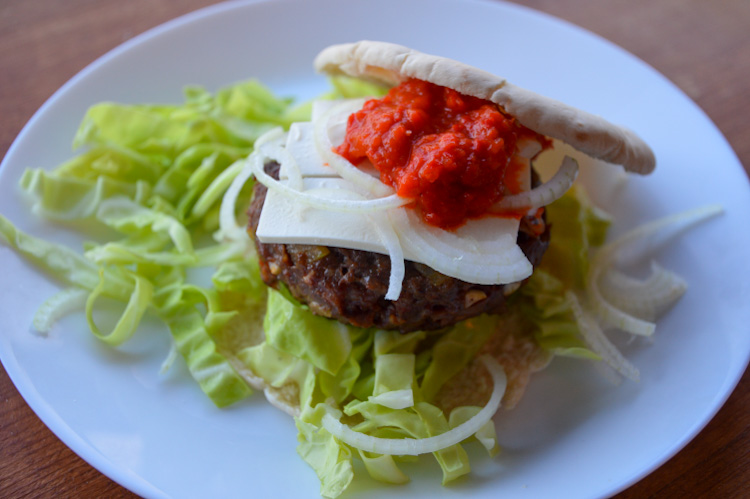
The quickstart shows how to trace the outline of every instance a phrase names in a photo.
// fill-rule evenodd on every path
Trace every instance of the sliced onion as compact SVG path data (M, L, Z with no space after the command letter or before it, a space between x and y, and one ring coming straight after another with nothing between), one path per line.
M258 150L257 149L268 143L275 143L273 142L283 143L286 139L287 132L284 131L282 127L276 127L266 132L256 139L254 143L254 149Z
M437 271L452 277L477 284L505 284L522 280L531 275L533 267L515 242L510 243L502 239L497 240L502 249L495 253L484 253L476 251L476 242L466 241L445 230L442 238L431 235L425 224L419 222L418 216L408 210L389 210L388 214L396 230L405 249L408 248L411 254L419 255L423 263Z
M293 155L284 147L279 144L274 142L265 144L258 149L261 155L267 158L275 160L279 165L283 165L284 171L286 175L286 185L293 189L300 191L304 189L303 184L303 180L301 171L297 162Z
M368 216L373 223L380 239L388 252L391 266L391 270L389 278L389 286L384 299L394 301L398 299L402 290L403 280L405 277L405 262L402 245L398 236L388 218L381 213L373 213Z
M261 135L255 142L255 151L246 160L240 160L234 164L242 164L241 168L224 194L220 207L219 222L219 229L213 237L218 241L246 241L246 231L237 222L235 211L239 194L244 186L253 174L251 162L259 154L257 150L267 144L283 144L286 139L286 132L279 126Z
M522 209L536 209L547 205L563 196L572 186L578 174L578 164L574 159L569 156L565 156L561 165L553 177L548 181L531 190L512 195L507 196L502 199L492 207L491 211L496 212L501 212Z
M333 151L334 146L329 135L329 128L336 118L347 117L361 108L365 101L363 98L362 99L348 100L334 106L313 123L314 129L314 139L318 152L325 162L343 178L357 185L378 196L384 196L394 193L393 189L376 178L361 170L344 158Z
M262 156L251 157L250 166L256 179L266 187L314 208L336 212L369 213L374 211L400 207L411 201L394 194L374 199L356 200L322 198L305 192L294 189L266 174L263 168Z
M505 372L498 362L492 357L485 355L480 358L493 378L493 390L489 401L477 414L462 424L442 434L421 439L409 438L398 439L375 437L354 431L348 426L340 422L329 413L325 414L322 420L323 427L338 439L355 448L368 452L387 455L417 455L435 452L459 443L476 433L491 419L498 409L506 388L507 382Z
M605 271L599 284L602 294L606 300L627 313L648 321L654 321L665 310L672 306L683 295L687 288L687 284L685 280L676 274L661 267L656 262L652 262L650 275L644 279L635 279L615 269Z
M723 213L723 208L718 205L707 205L661 218L640 226L624 234L605 246L607 253L612 253L601 257L617 265L629 265L643 261L668 242L686 231L707 220Z
M604 298L595 279L599 277L590 272L590 282L587 288L587 294L597 315L606 325L640 336L652 336L656 326L654 322L642 319L631 314L617 307Z
M633 334L651 336L656 328L653 322L643 320L617 307L606 299L600 290L600 280L604 272L618 264L635 263L654 251L658 245L697 224L719 214L724 210L718 206L707 206L659 219L638 227L601 248L593 258L586 287L586 292L595 313L608 325Z
M238 197L241 190L253 174L251 165L253 154L248 159L244 160L244 165L225 192L220 206L219 219L219 229L213 237L218 241L237 241L246 238L245 230L238 225L235 211Z
M582 306L578 297L573 291L566 291L566 297L569 302L580 331L582 338L589 348L600 356L602 360L619 373L624 376L634 381L639 381L639 370L621 354L615 345L610 342L593 316Z

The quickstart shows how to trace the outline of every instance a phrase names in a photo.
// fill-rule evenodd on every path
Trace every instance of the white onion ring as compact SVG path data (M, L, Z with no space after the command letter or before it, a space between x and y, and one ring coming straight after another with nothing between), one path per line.
M655 329L655 324L636 317L620 309L608 301L603 295L600 288L600 278L607 269L618 263L633 263L652 251L655 245L653 239L662 241L723 212L721 206L705 206L696 209L663 218L638 227L601 248L595 255L592 261L586 286L586 293L596 314L608 325L636 335L651 336Z
M284 147L276 143L264 144L259 150L260 154L267 158L273 159L277 161L279 165L283 165L286 176L286 185L293 189L300 191L304 190L302 174L298 164L293 155Z
M237 223L235 211L238 196L243 187L253 174L250 162L252 156L244 160L245 164L242 169L233 180L229 187L225 192L220 206L219 217L219 229L213 238L219 241L230 240L234 241L243 239L246 235L245 231Z
M613 268L604 272L600 281L600 290L605 299L624 311L641 319L653 321L665 310L672 306L685 292L687 288L687 284L685 280L676 274L661 267L656 262L652 262L650 275L644 279L635 279Z
M244 186L253 174L251 166L251 158L258 152L253 152L249 158L240 161L244 161L244 165L223 195L219 215L219 229L214 236L217 241L228 240L245 240L246 236L245 230L237 224L235 212L237 200L239 194ZM286 133L282 128L278 127L267 131L255 141L255 150L268 144L275 144L284 142L286 138Z
M544 183L528 191L504 197L491 208L491 211L496 213L513 210L522 209L532 210L545 206L562 197L572 186L578 174L578 163L571 157L565 156L559 169L551 179Z
M614 344L610 342L595 319L584 309L575 293L570 290L566 292L566 298L569 302L577 324L582 337L587 346L601 357L604 362L622 375L634 381L639 381L639 370L623 356Z
M252 171L257 181L261 183L268 188L315 208L337 212L366 213L400 207L410 203L409 199L400 197L396 194L374 199L356 200L334 199L323 198L294 189L266 174L263 168L263 157L259 155L249 158ZM275 159L273 156L268 159Z
M368 216L376 229L378 236L388 252L391 265L391 270L389 278L389 285L384 299L394 301L398 299L402 290L403 282L405 275L405 262L402 245L398 236L388 218L381 213L373 213Z
M439 451L461 442L479 431L492 417L498 410L507 385L507 378L501 365L491 356L485 355L480 358L491 375L493 380L493 390L489 401L477 414L462 424L442 434L425 438L406 438L400 439L376 437L354 431L348 426L340 422L329 413L324 414L322 421L323 427L335 437L353 447L361 450L378 454L391 455L417 455Z
M485 254L472 252L471 244L459 240L443 242L422 229L423 225L415 226L416 214L407 213L408 210L389 210L388 214L398 233L403 246L409 248L412 254L420 255L427 266L448 276L477 284L505 284L520 281L531 275L533 269L527 258L516 244L507 246L501 240L504 249L496 254Z

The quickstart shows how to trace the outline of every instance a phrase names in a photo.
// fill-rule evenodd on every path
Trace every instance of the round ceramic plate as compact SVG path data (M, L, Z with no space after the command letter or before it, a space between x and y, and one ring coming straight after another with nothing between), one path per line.
M211 90L242 79L257 77L278 93L307 99L327 89L326 79L314 73L310 63L317 52L328 44L366 39L386 40L458 59L636 130L655 150L659 165L652 176L633 179L606 202L617 220L615 231L622 231L644 221L697 206L721 202L726 214L689 232L658 255L659 262L685 277L691 287L680 303L660 321L654 341L625 343L622 350L641 371L641 381L609 385L585 362L560 359L534 378L526 397L517 408L496 418L503 453L491 460L472 447L473 476L449 488L440 487L440 470L427 459L408 467L413 482L401 487L380 486L365 476L349 489L365 497L438 497L458 493L476 497L595 497L613 494L649 473L685 445L712 417L735 386L748 361L750 319L746 230L750 199L747 179L734 153L708 118L671 83L630 54L574 26L511 4L449 0L291 1L221 4L175 20L130 41L93 63L59 90L30 121L11 148L0 169L0 212L28 232L80 249L82 237L34 218L15 187L25 167L52 167L69 157L71 139L87 107L103 99L129 103L180 102L183 85L200 84ZM293 421L256 396L230 409L217 410L179 364L166 375L157 373L170 345L163 325L146 323L133 340L118 351L103 346L88 333L82 316L65 318L46 339L30 333L30 321L41 300L55 292L55 285L1 244L0 316L3 323L0 352L3 365L30 406L67 445L102 472L138 494L149 497L317 497L318 477L295 453L296 433Z

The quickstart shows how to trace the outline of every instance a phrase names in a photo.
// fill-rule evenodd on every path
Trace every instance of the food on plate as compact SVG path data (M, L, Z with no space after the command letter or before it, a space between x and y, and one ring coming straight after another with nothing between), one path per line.
M402 330L437 329L476 315L501 311L508 295L517 290L544 254L549 236L542 208L570 188L577 168L573 161L565 162L561 178L539 187L529 163L551 145L551 138L562 139L599 158L623 164L629 170L647 174L656 166L651 148L631 132L589 114L516 87L502 79L463 64L384 42L364 42L328 47L315 60L316 69L332 74L344 74L392 87L384 98L340 103L313 114L312 124L295 124L280 146L288 154L273 168L277 183L280 170L301 170L296 174L310 181L331 177L352 187L337 185L340 194L363 188L372 195L397 195L410 201L406 210L417 226L427 224L427 229L412 230L394 220L387 221L399 232L399 245L412 258L398 266L381 254L388 245L385 238L380 252L366 251L378 243L360 235L341 237L341 223L315 224L300 229L287 214L268 213L290 210L276 195L262 216L266 185L256 185L256 200L251 209L251 228L257 235L262 277L270 286L282 281L294 297L308 305L313 312L358 326ZM424 254L442 252L429 238L475 241L481 231L498 241L514 240L505 246L455 249L448 262ZM360 215L359 232L377 233L377 227L367 227L366 215ZM377 171L374 179L362 174L361 169ZM418 234L411 242L405 232Z
M633 132L513 85L500 78L453 61L382 42L362 42L325 48L314 62L317 69L331 75L332 91L320 99L299 105L277 97L256 81L241 82L213 93L189 86L184 105L140 105L98 104L87 111L73 144L86 150L53 170L28 169L19 182L35 213L49 219L119 236L84 244L84 254L23 232L0 215L0 240L68 286L42 304L33 320L36 330L47 335L60 315L84 311L93 335L115 347L132 338L146 313L164 320L174 345L165 358L164 371L180 357L202 389L220 407L238 403L255 389L296 420L300 455L318 473L324 497L339 496L354 479L354 458L377 480L400 484L410 480L399 466L418 454L433 453L447 483L471 471L464 446L475 442L493 455L499 450L492 418L499 407L512 408L520 399L532 373L546 366L555 354L588 359L635 380L639 373L608 340L603 329L617 328L635 335L651 336L656 317L680 298L687 285L675 274L654 264L647 279L629 277L619 266L644 256L643 241L677 232L718 213L718 208L706 208L652 222L605 244L610 217L592 204L576 177L579 156L562 158L556 174L537 172L531 167L553 150L553 139L634 173L647 174L656 166L652 151ZM102 327L98 308L103 297L125 304L109 329ZM214 268L209 284L194 278L193 268Z

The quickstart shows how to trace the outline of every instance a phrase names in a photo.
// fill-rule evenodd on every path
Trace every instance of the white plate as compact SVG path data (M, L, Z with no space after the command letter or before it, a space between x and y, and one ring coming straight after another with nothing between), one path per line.
M392 497L442 496L458 493L481 497L592 497L613 494L649 473L685 445L712 417L735 386L749 359L750 277L746 255L750 188L736 156L708 118L671 83L624 51L573 26L514 5L446 0L302 1L221 4L181 18L139 36L96 61L57 92L30 121L11 148L0 170L0 211L25 230L80 248L81 237L33 218L15 188L24 167L52 167L70 156L70 141L86 108L97 101L179 102L184 84L201 84L211 89L248 77L258 77L278 92L310 97L326 88L327 82L310 68L315 53L330 43L370 38L393 41L467 62L635 129L654 147L660 165L653 176L634 179L611 206L618 218L618 231L654 217L708 203L722 202L727 214L691 232L660 255L660 262L685 276L692 286L682 301L660 323L654 344L631 343L624 352L641 369L642 381L613 387L600 381L589 366L576 361L558 361L536 378L520 407L497 421L503 454L490 461L474 450L474 476L448 489L440 488L440 470L426 460L407 487L386 487ZM46 340L30 333L29 323L37 305L57 288L4 246L0 246L0 321L0 358L16 386L40 418L72 449L104 473L140 495L151 497L316 497L318 478L296 454L295 424L257 396L231 409L216 410L180 366L163 378L156 373L168 347L164 326L151 323L119 352L103 347L88 333L81 317L66 318ZM366 478L351 488L364 497L379 497L383 491Z

